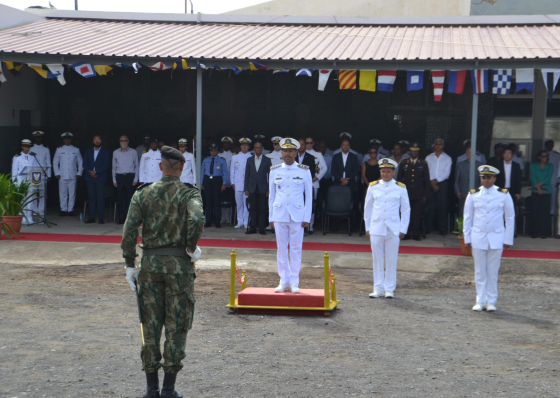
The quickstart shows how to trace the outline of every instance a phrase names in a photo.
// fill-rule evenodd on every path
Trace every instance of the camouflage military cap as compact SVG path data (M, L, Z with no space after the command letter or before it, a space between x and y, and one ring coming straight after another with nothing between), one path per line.
M185 159L181 152L178 150L174 148L167 146L163 146L161 149L161 155L162 159L172 160L179 161L183 163L185 163Z

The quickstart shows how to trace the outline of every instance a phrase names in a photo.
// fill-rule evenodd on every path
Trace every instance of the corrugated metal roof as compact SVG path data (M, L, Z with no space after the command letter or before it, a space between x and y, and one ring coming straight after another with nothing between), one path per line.
M374 26L354 25L340 26L249 24L197 24L61 19L47 19L0 31L0 53L17 53L123 57L219 59L238 60L291 60L312 61L316 60L345 61L469 60L534 59L560 59L560 25L556 24L517 26Z

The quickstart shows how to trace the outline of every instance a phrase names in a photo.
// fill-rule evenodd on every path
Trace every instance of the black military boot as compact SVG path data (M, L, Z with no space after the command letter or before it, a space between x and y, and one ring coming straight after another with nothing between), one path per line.
M146 372L147 387L147 391L143 398L160 398L158 373L156 372L152 372L150 373Z
M175 390L175 384L177 373L165 373L161 393L161 398L183 398L183 394L180 392Z

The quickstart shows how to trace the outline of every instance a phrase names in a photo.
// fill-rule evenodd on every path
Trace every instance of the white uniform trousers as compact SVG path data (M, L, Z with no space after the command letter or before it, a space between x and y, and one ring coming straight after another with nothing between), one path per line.
M22 214L24 215L24 218L21 223L25 225L33 223L33 211L40 213L37 209L37 201L28 204L23 210ZM29 190L28 194L31 195L37 195L37 193L42 196L42 192L39 187L36 186L32 184L30 184ZM31 198L29 199L31 200L35 198L35 197Z
M247 226L248 222L249 213L247 207L247 197L243 191L235 191L235 196L237 211L237 222L242 225Z
M386 236L378 235L370 235L373 260L373 271L374 289L377 289L381 291L394 291L396 287L397 269L397 262L400 239L388 230Z
M313 231L313 229L315 218L315 212L313 211L311 216L310 225L310 231ZM319 188L317 188L313 187L313 203L316 203L318 192Z
M66 212L72 212L74 209L76 194L76 190L77 182L76 178L72 179L59 179L59 194L61 211Z
M497 287L498 283L498 275L503 249L494 249L484 250L472 248L472 253L475 265L475 273L474 277L476 286L476 291L477 295L476 299L476 303L481 304L495 304L498 296L498 291Z
M277 259L278 273L280 277L280 284L284 286L290 285L293 286L299 286L299 274L301 266L302 252L302 246L304 231L300 222L274 222L277 245ZM290 248L288 257L288 243Z

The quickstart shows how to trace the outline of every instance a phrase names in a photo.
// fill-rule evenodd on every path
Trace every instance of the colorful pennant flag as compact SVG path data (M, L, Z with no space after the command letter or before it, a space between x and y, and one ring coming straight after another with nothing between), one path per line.
M434 100L436 102L441 102L444 88L446 70L432 70L431 72L432 82L433 80Z
M206 70L209 68L203 64L197 64L196 66L189 68L192 69L201 69Z
M2 67L2 63L0 61L0 84L3 83L5 83L7 80L3 71Z
M113 67L106 65L94 65L94 69L97 74L101 76L106 76L112 69L113 71Z
M357 71L355 70L341 70L340 69L338 78L339 80L339 87L341 90L348 89L356 89L357 85L356 81L357 79Z
M424 71L407 71L407 91L413 91L422 90L423 88L424 75Z
M96 73L92 65L87 63L77 63L69 66L76 71L79 74L86 78L88 78L96 76Z
M548 92L548 100L551 101L553 97L554 91L560 77L560 69L541 69L544 82Z
M46 66L50 71L57 79L61 85L65 85L66 81L64 77L64 66L61 64L47 64Z
M289 69L280 68L276 68L273 70L273 74L285 73L289 73Z
M42 77L46 79L50 79L57 78L57 76L53 74L50 70L44 68L42 64L27 64L28 66L34 70Z
M449 73L448 92L454 94L463 94L466 79L467 71L465 70L450 70Z
M235 75L236 75L240 73L244 70L245 70L245 68L239 67L232 67L231 69Z
M7 70L11 72L15 77L19 76L20 70L23 68L24 64L22 63L12 62L6 61L5 64Z
M296 77L299 76L305 76L312 77L313 71L313 69L298 69L296 73Z
M253 62L249 62L250 70L254 71L259 70L268 70L268 68L264 65L257 62L251 61Z
M171 67L166 65L162 62L158 62L153 65L149 67L152 70L157 71L161 71L171 69Z
M524 89L532 93L534 90L534 69L516 69L516 94Z
M397 72L388 70L380 70L378 73L378 79L377 90L379 91L392 92L393 90L394 84L396 77Z
M359 79L359 89L361 90L375 92L376 90L377 70L360 70Z
M135 73L138 73L142 66L140 63L136 62L132 64L132 68L133 68Z
M319 70L319 75L318 90L320 91L324 91L330 75L333 69Z
M175 69L184 70L188 70L189 68L186 60L182 59L180 59L175 62L174 61L173 67L174 71Z
M222 71L222 70L216 63L213 68L214 70L218 71Z
M486 93L489 92L489 74L487 69L480 70L479 68L475 70L471 70L471 78L473 86L473 93L476 94Z
M116 63L115 66L127 69L131 68L130 67L128 64L124 63Z
M510 94L512 77L512 69L495 69L493 72L493 88L492 90L493 94L497 94L504 95Z

